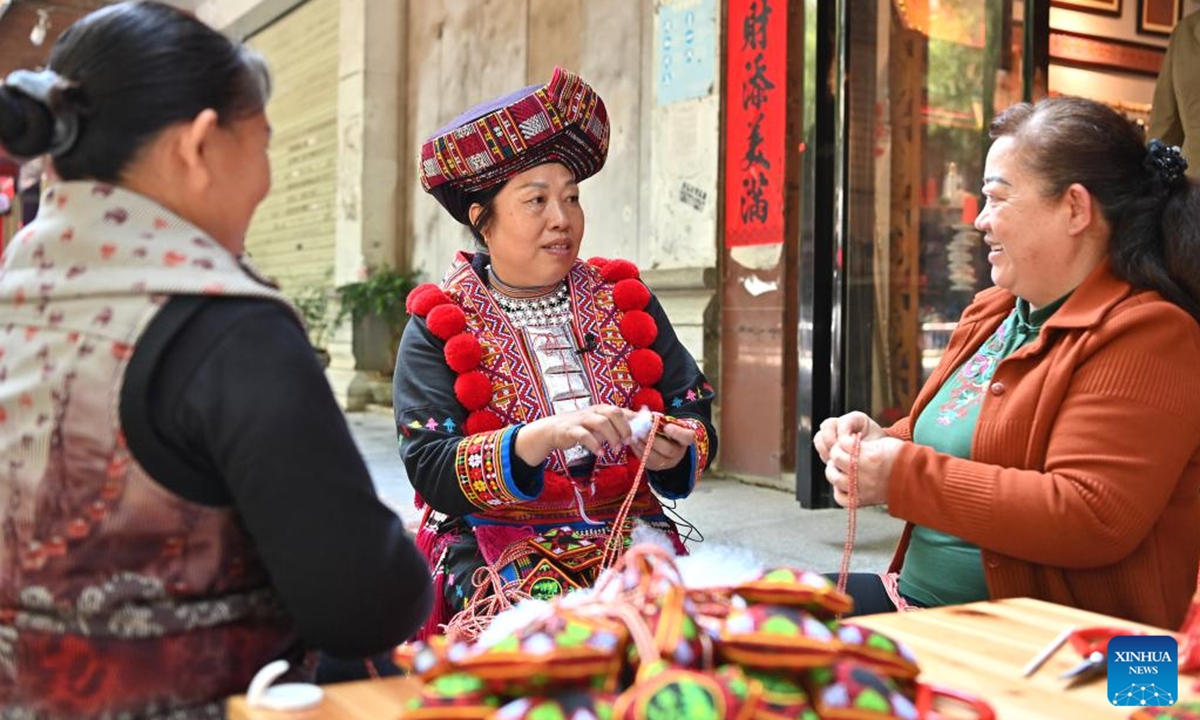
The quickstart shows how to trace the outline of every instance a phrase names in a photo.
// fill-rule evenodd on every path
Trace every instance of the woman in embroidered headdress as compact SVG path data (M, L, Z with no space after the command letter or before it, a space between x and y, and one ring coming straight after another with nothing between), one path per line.
M254 673L267 662L287 658L302 675L312 671L308 648L356 659L381 651L411 635L428 613L432 587L425 563L397 517L380 502L306 336L285 298L240 262L247 225L269 186L266 68L258 56L177 9L154 3L123 3L90 14L63 33L44 72L14 72L0 87L0 145L15 157L48 154L59 179L45 190L39 214L6 249L0 284L0 703L7 718L222 717L225 697L245 691Z
M814 440L839 504L850 502L851 475L856 473L858 504L887 504L888 513L909 521L888 575L852 577L848 585L862 612L881 612L913 603L932 606L1025 595L1162 627L1178 627L1196 586L1200 549L1200 266L1200 184L1188 180L1180 150L1146 138L1134 123L1101 103L1066 96L1010 107L993 119L982 190L987 202L974 222L987 247L995 287L980 293L964 312L941 361L906 417L885 430L861 412L824 421Z
M687 496L717 449L711 418L712 388L676 336L660 304L640 280L638 268L626 260L579 260L585 222L579 184L602 168L608 147L609 123L602 99L578 76L559 68L546 85L529 87L462 114L434 134L422 147L420 172L423 185L476 238L479 252L459 252L441 284L420 286L409 297L410 320L402 339L395 372L394 407L407 473L429 512L418 535L447 601L425 629L430 633L473 598L478 568L487 567L525 593L541 597L592 583L614 520L631 489L646 442L651 442L644 481L636 488L628 516L660 531L682 552L678 534L656 496L672 500ZM640 409L666 414L660 434L645 440L630 427Z

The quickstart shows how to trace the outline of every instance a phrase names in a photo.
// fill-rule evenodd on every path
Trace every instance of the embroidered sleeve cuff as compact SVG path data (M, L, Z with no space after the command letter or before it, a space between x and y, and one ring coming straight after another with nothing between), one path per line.
M686 427L694 432L696 436L696 441L692 448L695 452L694 457L694 477L698 479L699 475L706 469L708 463L710 451L709 435L705 423L695 418L672 418L673 422Z
M693 445L687 449L684 457L676 467L667 470L659 471L651 471L647 474L648 480L655 493L666 499L680 499L689 496L694 488L698 474L695 470L697 453Z
M650 473L650 481L656 492L666 498L671 499L686 497L691 493L707 465L709 454L709 438L706 425L699 420L692 418L679 418L667 417L671 422L686 427L695 433L696 441L687 451L683 460L673 469L660 473Z
M535 482L518 483L514 476L514 460L519 460L513 451L516 434L520 425L495 431L475 434L465 438L459 443L456 453L455 465L457 478L464 495L471 504L482 509L489 509L535 499L541 490L540 468ZM536 491L533 495L523 491L522 487Z

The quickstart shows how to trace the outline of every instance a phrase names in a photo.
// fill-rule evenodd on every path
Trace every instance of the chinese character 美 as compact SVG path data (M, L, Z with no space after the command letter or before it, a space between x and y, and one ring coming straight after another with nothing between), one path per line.
M749 170L753 164L770 170L771 164L761 149L764 139L761 130L761 125L766 115L760 111L750 126L750 131L747 141L747 148L746 153L743 157L742 170Z

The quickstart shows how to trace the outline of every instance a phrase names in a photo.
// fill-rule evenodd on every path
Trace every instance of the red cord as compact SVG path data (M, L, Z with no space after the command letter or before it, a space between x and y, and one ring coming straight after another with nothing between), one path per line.
M858 467L862 436L856 433L853 437L853 444L848 475L847 502L847 530L837 587L837 591L844 594L848 579L851 557L855 540L857 519L858 495Z
M663 421L663 416L656 413L648 435L637 472L626 497L612 523L610 534L605 546L604 553L600 567L601 572L612 567L620 556L624 545L624 525L635 498L646 468L652 449L654 439L660 428Z

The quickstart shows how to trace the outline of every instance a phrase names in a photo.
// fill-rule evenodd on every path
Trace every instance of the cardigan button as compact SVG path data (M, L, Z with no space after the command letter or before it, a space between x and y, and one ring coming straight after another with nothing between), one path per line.
M998 396L1004 394L1006 391L1006 385L1002 382L995 382L991 384L990 389L991 393Z
M987 567L994 569L1000 567L1000 561L993 557L989 557L986 561Z

